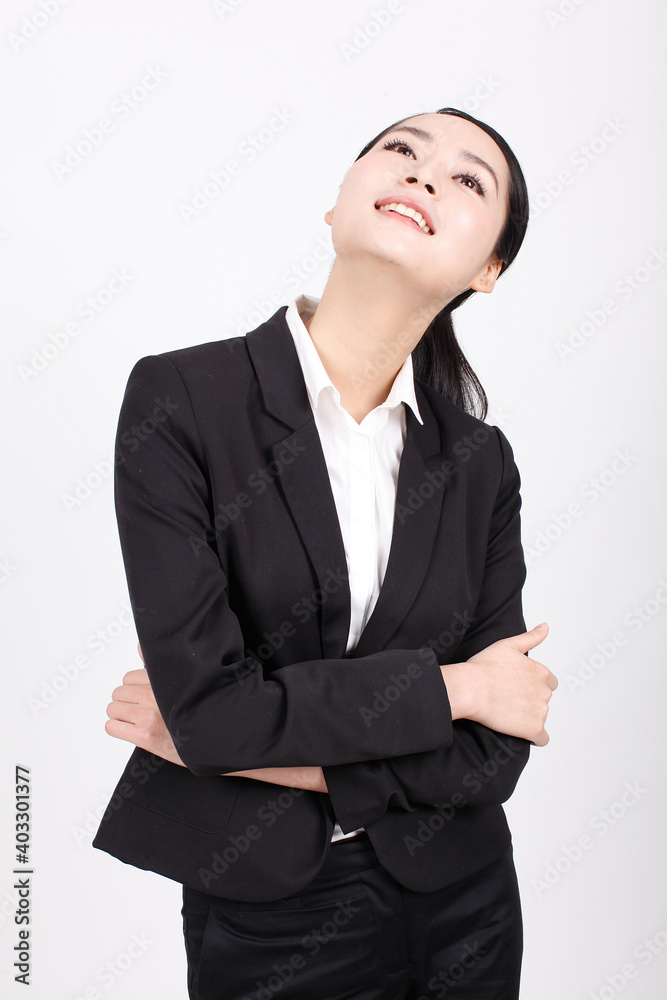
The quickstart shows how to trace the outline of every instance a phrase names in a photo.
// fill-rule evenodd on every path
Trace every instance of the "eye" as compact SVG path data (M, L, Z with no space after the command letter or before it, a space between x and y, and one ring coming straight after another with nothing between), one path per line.
M383 149L398 149L407 150L409 155L416 159L414 151L407 143L399 139L392 139L394 140L389 140L383 144ZM404 152L402 155L406 155Z
M486 195L486 189L480 177L476 174L460 174L455 179L464 181L463 186L469 187L469 189L475 191L483 197Z

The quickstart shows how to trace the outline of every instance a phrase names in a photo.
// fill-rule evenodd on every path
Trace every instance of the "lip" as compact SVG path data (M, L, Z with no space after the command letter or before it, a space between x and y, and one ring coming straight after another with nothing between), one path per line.
M436 232L430 215L423 205L411 198L401 195L383 198L375 203L375 208L378 209L382 206L393 203L399 203L420 212L429 227L432 235Z

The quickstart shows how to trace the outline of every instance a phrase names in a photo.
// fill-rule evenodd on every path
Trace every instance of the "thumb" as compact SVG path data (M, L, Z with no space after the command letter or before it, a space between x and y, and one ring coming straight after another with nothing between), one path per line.
M549 630L548 624L543 622L532 629L514 637L512 637L511 641L515 649L522 653L526 653L542 642L547 637Z

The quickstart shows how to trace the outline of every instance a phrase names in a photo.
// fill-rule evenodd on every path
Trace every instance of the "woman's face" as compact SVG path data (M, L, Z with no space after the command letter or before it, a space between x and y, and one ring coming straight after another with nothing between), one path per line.
M451 115L433 113L413 116L377 141L367 153L353 163L344 177L335 206L324 217L332 227L332 241L338 258L359 264L370 257L397 265L414 288L418 288L431 299L442 299L442 306L467 288L490 292L502 264L494 258L494 249L505 221L509 180L509 171L503 153L490 136L472 122ZM429 229L394 210L378 207L392 202L420 211ZM420 135L405 129L420 129Z

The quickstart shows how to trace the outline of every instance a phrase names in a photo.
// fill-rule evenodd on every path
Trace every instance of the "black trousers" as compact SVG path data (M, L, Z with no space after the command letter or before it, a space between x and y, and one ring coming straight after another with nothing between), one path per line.
M501 858L474 875L433 893L419 893L402 887L379 863L367 833L333 843L320 874L299 895L264 904L224 900L184 886L182 911L188 964L188 987L191 1000L398 1000L518 1000L523 938L521 908L511 846Z

